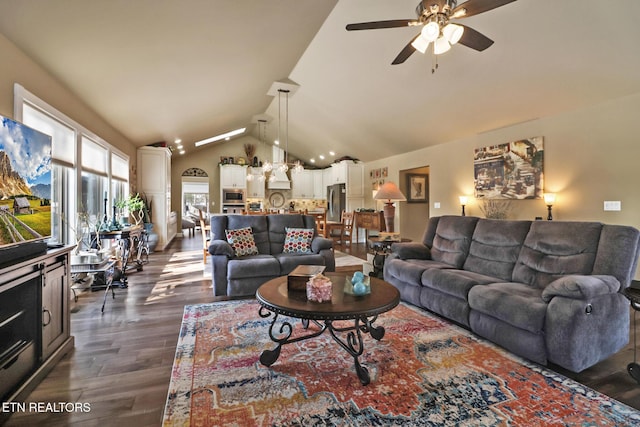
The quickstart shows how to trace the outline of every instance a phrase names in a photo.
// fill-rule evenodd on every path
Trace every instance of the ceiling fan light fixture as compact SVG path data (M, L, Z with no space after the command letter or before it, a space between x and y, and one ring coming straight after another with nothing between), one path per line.
M424 26L421 31L421 35L426 41L431 42L435 42L440 34L440 29L439 25L436 21L432 20Z
M445 53L451 49L451 44L447 41L445 37L439 37L434 43L434 53L435 55L439 55Z
M430 43L430 42L420 35L418 35L413 41L411 44L416 50L423 54L425 53Z
M451 45L455 45L461 38L464 32L464 27L455 24L449 23L443 29L443 35L446 39Z

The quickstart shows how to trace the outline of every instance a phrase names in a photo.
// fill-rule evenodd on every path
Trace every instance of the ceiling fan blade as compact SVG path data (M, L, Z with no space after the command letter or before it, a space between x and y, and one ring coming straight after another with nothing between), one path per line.
M495 42L472 28L460 24L456 24L464 27L464 31L462 36L458 43L478 51L482 51L486 49L492 45Z
M517 0L469 0L453 9L452 15L456 17L456 13L464 9L467 12L460 16L460 18L467 17L479 14L502 6Z
M412 38L410 42L406 45L393 61L391 65L396 65L400 64L404 62L414 53L416 49L413 47L412 43L417 37L421 37L419 33L418 35Z
M420 22L414 19L404 19L400 20L394 20L378 21L348 24L345 29L349 31L358 30L378 29L389 28L393 28L411 26L420 24Z

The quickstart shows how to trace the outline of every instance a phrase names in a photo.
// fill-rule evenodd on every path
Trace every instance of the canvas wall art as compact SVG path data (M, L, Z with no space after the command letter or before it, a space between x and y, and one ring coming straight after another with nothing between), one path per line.
M52 142L51 137L13 120L0 116L0 246L17 244L30 240L51 236L51 162Z
M474 177L475 197L489 199L540 199L543 195L543 160L544 156L543 137L539 136L491 146L475 149L474 156Z

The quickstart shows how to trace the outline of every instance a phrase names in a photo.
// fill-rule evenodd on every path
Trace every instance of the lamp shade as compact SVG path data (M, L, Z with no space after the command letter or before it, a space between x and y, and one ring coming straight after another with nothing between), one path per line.
M375 196L375 200L385 200L402 201L406 201L406 197L404 195L400 190L395 183L391 182L387 182L380 187Z
M451 49L451 44L447 41L445 37L439 37L434 43L434 54L437 55L445 53Z
M556 194L554 193L544 193L544 198L546 206L547 205L553 205L555 202L556 198Z
M421 31L421 34L424 39L430 42L434 42L438 38L440 34L440 27L436 21L431 21L425 25Z
M415 49L424 54L429 46L430 42L420 35L418 35L413 41L411 44Z

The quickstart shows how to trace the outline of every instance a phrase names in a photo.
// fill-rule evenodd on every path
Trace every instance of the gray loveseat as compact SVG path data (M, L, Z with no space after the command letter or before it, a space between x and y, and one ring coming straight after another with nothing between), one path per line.
M384 279L398 288L403 300L451 319L514 353L541 364L553 363L578 373L617 352L629 342L629 301L620 293L633 279L639 256L640 232L633 227L586 222L489 220L473 217L443 216L429 219L422 243L399 243L392 245L392 252L384 266Z
M272 215L214 215L210 216L211 242L208 250L211 255L212 281L215 296L243 296L254 295L259 286L270 279L289 274L297 265L322 265L326 267L325 271L335 271L335 260L331 240L317 235L315 219L313 216L297 214L276 214ZM226 238L226 230L237 230L250 226L259 255L237 256ZM314 233L311 243L311 253L283 253L287 227L313 229Z

